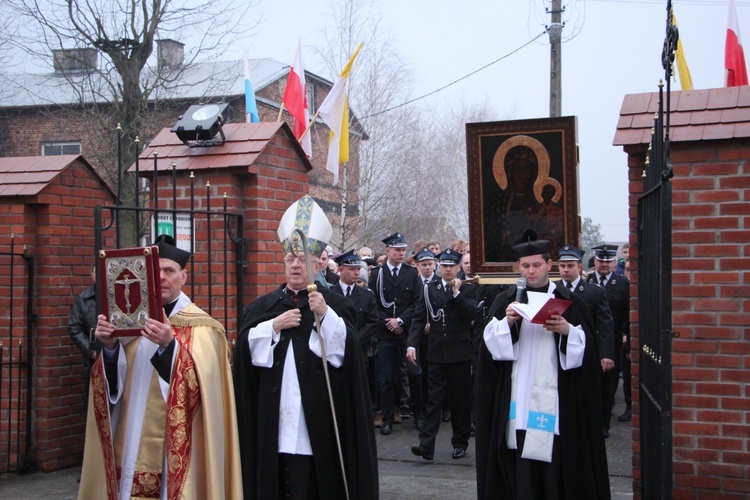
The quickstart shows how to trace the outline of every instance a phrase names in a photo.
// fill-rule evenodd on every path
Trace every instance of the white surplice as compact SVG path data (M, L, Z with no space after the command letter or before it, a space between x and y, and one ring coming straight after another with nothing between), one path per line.
M132 486L137 458L139 450L141 433L151 379L155 370L150 360L159 348L158 344L140 336L133 367L128 367L123 345L119 350L117 373L118 379L117 384L118 394L110 394L110 404L115 405L111 415L112 430L113 436L120 416L120 406L116 404L122 399L128 369L132 371L131 386L129 398L125 444L123 453L122 472L120 487L120 500L127 500L131 498ZM181 292L173 309L169 316L173 316L192 303L189 297ZM167 488L167 471L166 458L162 473L161 498L166 500ZM162 396L166 402L169 389L169 384L158 376ZM173 362L180 345L176 342L172 360ZM125 344L137 338L133 337L123 342Z
M281 387L279 417L279 439L278 452L283 453L303 455L313 455L302 405L300 388L294 355L293 345L290 340L285 359ZM268 320L249 330L248 341L253 366L271 368L274 362L274 351L281 335L273 330L273 320ZM321 323L321 333L325 343L326 359L331 366L338 368L344 364L346 325L330 306ZM317 333L313 329L308 344L309 349L317 356L321 358L321 348Z
M569 324L566 353L561 352L558 344L557 349L550 352L550 358L545 360L539 360L539 347L542 337L553 335L550 331L545 330L542 325L533 324L527 321L522 321L518 340L514 345L511 335L511 329L506 317L501 320L493 317L485 328L483 336L485 344L495 361L513 361L518 365L517 378L515 417L516 430L525 430L528 418L533 386L538 363L542 361L550 366L557 366L558 361L564 371L582 366L586 340L584 331L580 325L575 326ZM552 294L555 288L554 283L550 282L547 294ZM555 434L559 436L559 420L555 420ZM555 413L559 415L559 401Z

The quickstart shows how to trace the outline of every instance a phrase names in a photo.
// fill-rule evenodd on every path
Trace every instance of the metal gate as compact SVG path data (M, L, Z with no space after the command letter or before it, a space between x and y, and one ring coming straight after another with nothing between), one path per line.
M11 235L9 252L0 252L0 473L26 470L30 464L31 436L32 390L31 372L33 351L31 347L32 331L34 317L32 313L34 260L32 256L28 255L25 248L18 250Z
M193 254L188 269L189 280L183 290L197 305L225 326L228 336L236 332L244 305L244 278L246 241L243 236L243 214L228 211L226 197L219 203L212 199L211 188L208 182L204 193L199 193L194 184L194 176L190 175L189 186L179 186L173 169L171 197L160 202L169 208L160 207L159 190L153 187L149 199L150 207L102 206L95 208L95 255L102 249L149 245L157 235L166 233L175 237L179 245L181 241L188 241L186 249ZM157 186L155 174L152 186ZM229 345L233 345L233 334ZM184 196L178 199L178 192ZM98 276L97 285L102 282ZM96 306L101 311L101 303Z
M671 272L672 202L671 179L673 175L669 151L670 78L678 34L671 20L671 2L668 2L667 36L662 56L666 74L666 103L663 83L659 87L659 105L644 173L644 191L638 201L638 317L640 348L639 360L640 400L640 445L641 497L645 499L668 499L672 497L672 375L671 368L672 313Z

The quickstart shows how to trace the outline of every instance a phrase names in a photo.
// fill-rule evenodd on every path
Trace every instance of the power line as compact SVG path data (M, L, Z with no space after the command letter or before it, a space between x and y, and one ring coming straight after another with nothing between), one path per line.
M493 61L483 66L478 69L463 76L431 92L384 110L360 118L360 120L364 120L368 118L380 115L405 106L437 93L497 63L519 51L532 43L548 32L546 30L541 33L521 46Z
M680 0L676 2L677 6L704 6L727 7L729 3L728 0ZM588 0L589 2L606 3L631 4L643 4L664 5L664 0ZM750 2L744 1L736 1L735 6L744 7L750 6Z

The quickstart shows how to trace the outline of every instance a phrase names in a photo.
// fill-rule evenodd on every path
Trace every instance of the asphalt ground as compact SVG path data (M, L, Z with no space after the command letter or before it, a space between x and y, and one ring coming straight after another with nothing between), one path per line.
M429 462L411 454L411 446L418 444L418 435L412 419L404 419L403 423L394 425L392 435L382 437L376 429L379 462L380 484L380 497L385 498L418 500L427 499L476 499L476 477L473 436L470 442L466 457L458 460L452 460L451 432L450 423L443 423L438 434L434 460ZM45 499L64 500L77 498L78 487L77 478L80 473L80 466L48 473L8 474L0 476L0 499ZM616 416L624 411L622 391L619 387L609 437L606 441L612 499L632 499L632 455L630 422L616 423Z

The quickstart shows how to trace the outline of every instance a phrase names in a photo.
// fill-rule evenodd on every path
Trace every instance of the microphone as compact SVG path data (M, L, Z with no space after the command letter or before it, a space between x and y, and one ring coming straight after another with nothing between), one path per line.
M522 277L520 278L519 278L517 282L516 301L518 302L522 302L524 291L525 293L526 287L526 279Z

